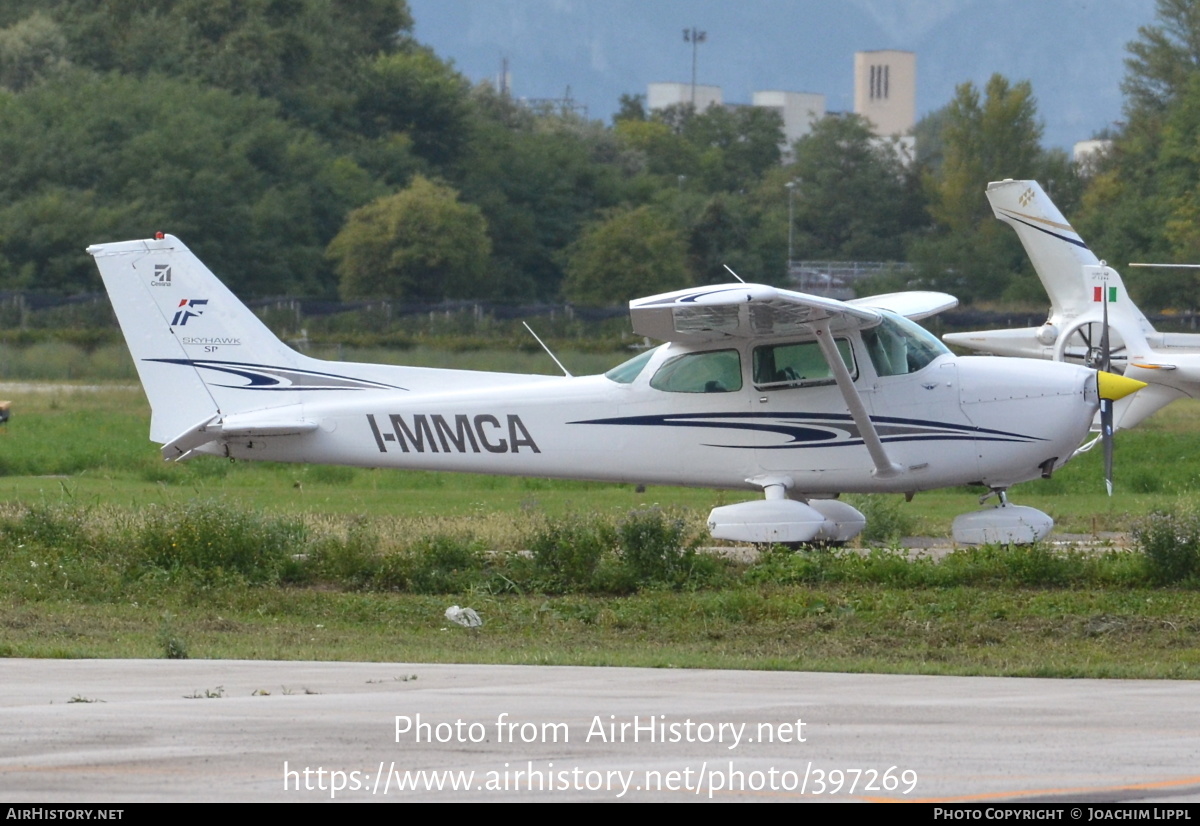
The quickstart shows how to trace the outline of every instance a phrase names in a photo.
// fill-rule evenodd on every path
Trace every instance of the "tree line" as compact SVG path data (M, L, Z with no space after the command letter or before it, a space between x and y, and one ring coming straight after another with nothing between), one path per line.
M485 85L473 85L413 36L413 18L404 0L111 0L9 0L0 14L0 288L82 292L99 287L86 245L167 231L179 236L243 297L287 294L349 299L530 301L566 299L581 305L613 305L651 292L727 280L726 264L748 279L781 283L788 258L911 262L903 284L948 290L966 301L1045 299L1014 234L990 216L983 189L994 178L1038 178L1099 254L1112 260L1199 260L1200 240L1200 0L1159 0L1156 18L1128 48L1125 121L1106 134L1113 149L1082 171L1062 151L1045 149L1031 84L995 76L981 89L969 83L916 126L917 157L910 158L853 114L826 117L792 147L784 147L781 119L771 110L748 107L647 111L641 96L625 95L611 125L567 113L531 110ZM1129 279L1149 307L1194 305L1190 279L1141 273Z

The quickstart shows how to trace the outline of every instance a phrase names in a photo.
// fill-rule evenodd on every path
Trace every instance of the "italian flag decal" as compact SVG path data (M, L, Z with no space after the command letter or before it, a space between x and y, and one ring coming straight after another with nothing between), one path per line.
M1103 302L1107 300L1108 303L1113 303L1117 301L1117 288L1113 286L1108 287L1096 286L1093 289L1093 302Z

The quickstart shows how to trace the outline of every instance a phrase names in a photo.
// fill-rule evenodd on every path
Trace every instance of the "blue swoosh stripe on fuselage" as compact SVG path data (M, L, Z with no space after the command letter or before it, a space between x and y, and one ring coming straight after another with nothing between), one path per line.
M792 437L786 444L765 446L707 444L705 446L768 450L861 445L863 441L849 414L763 413L688 413L620 417L572 422L576 424L727 429L755 432L770 432ZM872 417L881 441L891 443L914 441L960 441L976 439L997 442L1022 442L1045 441L1041 437L958 424L893 417ZM908 429L902 433L887 433L887 430ZM775 423L757 422L768 418ZM794 424L788 424L788 419L799 420Z

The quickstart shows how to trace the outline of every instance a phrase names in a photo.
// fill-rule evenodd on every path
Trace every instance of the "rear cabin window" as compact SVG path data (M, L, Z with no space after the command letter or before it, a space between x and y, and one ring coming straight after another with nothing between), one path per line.
M753 350L753 380L757 390L766 390L830 384L836 382L831 369L816 340L806 342L759 346ZM848 339L836 339L836 345L846 367L852 378L857 379L857 369L851 345Z
M682 393L714 393L739 391L742 386L742 378L740 356L737 350L721 350L693 353L685 353L667 360L656 372L650 383L651 387L662 391Z

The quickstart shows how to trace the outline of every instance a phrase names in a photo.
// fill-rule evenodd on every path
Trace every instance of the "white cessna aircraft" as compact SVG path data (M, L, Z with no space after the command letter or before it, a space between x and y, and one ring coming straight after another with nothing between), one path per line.
M765 499L715 508L708 523L714 537L755 542L847 541L863 529L863 514L833 498L844 492L906 492L975 483L999 493L1002 506L959 517L955 529L960 541L1036 541L1053 526L1049 517L1031 508L1007 505L1003 492L1014 483L1049 474L1069 459L1087 432L1102 395L1117 397L1136 389L1138 383L1075 365L1018 360L957 357L912 320L954 305L957 300L941 293L899 293L846 303L754 284L731 284L683 290L630 302L634 331L667 342L600 375L583 377L526 375L320 361L286 348L176 237L91 246L152 408L151 438L169 461L204 453L236 458L761 490Z
M1100 366L1105 316L1110 330L1112 370L1147 384L1146 389L1115 404L1113 417L1115 429L1130 428L1174 400L1188 397L1200 399L1200 334L1158 333L1130 298L1119 274L1094 255L1036 181L1005 180L988 184L987 195L996 217L1014 228L1051 300L1048 319L1041 327L948 334L942 337L951 344L996 355L1038 358Z

